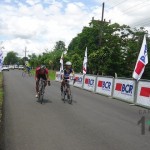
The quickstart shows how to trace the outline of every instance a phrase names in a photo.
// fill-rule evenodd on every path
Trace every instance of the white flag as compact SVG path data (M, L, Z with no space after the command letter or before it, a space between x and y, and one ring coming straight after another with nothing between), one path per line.
M148 64L148 57L147 48L146 39L146 35L144 35L144 37L141 49L137 60L135 68L133 74L133 78L136 78L134 79L139 80L141 78L145 68L146 64Z
M3 59L3 53L1 49L0 51L0 73L2 71Z
M83 64L83 74L86 74L87 70L87 47L86 47L84 59Z
M60 59L60 74L63 70L63 52Z

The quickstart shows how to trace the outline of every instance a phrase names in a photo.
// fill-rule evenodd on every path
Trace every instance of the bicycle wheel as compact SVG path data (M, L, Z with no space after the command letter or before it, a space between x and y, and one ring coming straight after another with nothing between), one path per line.
M41 103L42 105L43 101L44 94L41 94Z
M39 90L38 96L38 100L39 102L41 98L41 94Z
M72 104L72 96L73 95L69 94L67 96L68 103L71 104Z
M25 72L23 70L22 75L22 77L25 77Z

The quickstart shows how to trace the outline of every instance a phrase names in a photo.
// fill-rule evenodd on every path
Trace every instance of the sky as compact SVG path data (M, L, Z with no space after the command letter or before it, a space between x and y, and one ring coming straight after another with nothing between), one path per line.
M101 19L102 11L102 3L105 2L105 6L104 17L107 21L111 20L111 23L116 23L129 25L132 27L144 26L148 31L150 26L150 18L149 14L150 6L150 0L0 0L0 47L4 46L3 52L5 57L8 51L12 50L18 53L18 56L23 57L25 47L27 47L27 55L32 53L41 54L46 49L50 51L53 50L55 43L60 40L64 41L67 47L70 42L77 34L81 32L84 26L88 26L93 16L96 20Z

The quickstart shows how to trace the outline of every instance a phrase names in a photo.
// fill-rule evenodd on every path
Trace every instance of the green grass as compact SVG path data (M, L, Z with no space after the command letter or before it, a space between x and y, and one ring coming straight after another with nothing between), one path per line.
M3 81L2 72L0 72L0 123L1 121L2 115L2 111L3 97Z
M55 80L55 77L56 71L52 70L49 70L49 74L50 80ZM32 72L31 73L35 76L35 69L34 69L30 71Z
M50 80L55 80L56 71L52 70L49 71L50 76Z

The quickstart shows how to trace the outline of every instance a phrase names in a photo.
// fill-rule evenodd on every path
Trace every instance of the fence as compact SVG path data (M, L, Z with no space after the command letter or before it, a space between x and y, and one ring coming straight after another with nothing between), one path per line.
M108 77L102 76L97 76L86 74L87 75L79 74L75 74L75 77L76 81L74 85L76 87L80 88L93 92L108 96L110 96L117 99L138 105L148 108L150 108L150 80L139 80L137 83L137 81L133 79L121 78ZM56 78L55 80L60 82L61 81L61 77L60 72L56 72ZM70 79L74 78L73 77L71 74ZM72 85L73 83L73 79L70 83Z

